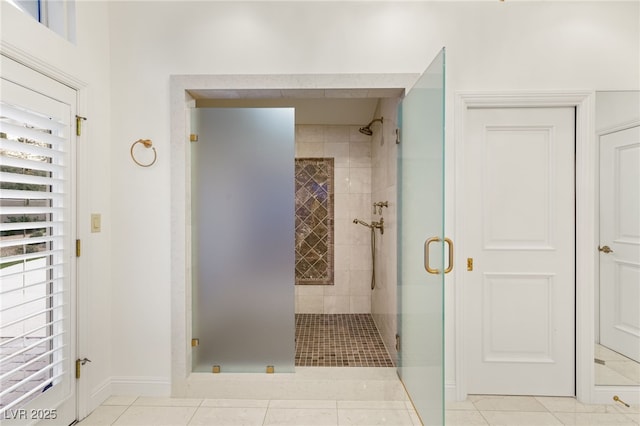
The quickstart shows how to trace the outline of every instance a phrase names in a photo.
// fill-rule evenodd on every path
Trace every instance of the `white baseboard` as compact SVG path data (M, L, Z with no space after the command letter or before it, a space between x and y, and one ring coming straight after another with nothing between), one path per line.
M109 377L92 389L86 398L79 397L78 414L78 419L82 420L98 407L112 395L111 378Z
M91 411L103 403L106 399L112 395L112 378L108 378L98 385L90 392L88 404Z
M111 378L111 395L118 395L152 396L161 397L167 397L171 395L171 382L170 378L164 377L134 376L115 376Z
M457 386L455 382L445 382L444 389L444 400L447 401L456 401L457 399Z

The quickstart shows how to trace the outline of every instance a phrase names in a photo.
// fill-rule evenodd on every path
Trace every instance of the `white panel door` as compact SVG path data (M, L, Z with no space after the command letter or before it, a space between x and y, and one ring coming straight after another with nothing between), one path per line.
M640 125L632 128L608 134L600 137L600 329L601 344L634 360L640 362L640 176Z
M575 108L497 108L469 110L466 128L464 182L466 198L465 219L465 256L473 259L473 270L465 273L465 337L468 393L524 395L575 395L575 316L574 312L575 282L574 126Z

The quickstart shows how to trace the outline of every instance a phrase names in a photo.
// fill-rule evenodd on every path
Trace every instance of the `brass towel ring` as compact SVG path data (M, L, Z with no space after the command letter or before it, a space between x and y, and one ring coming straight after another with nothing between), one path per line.
M148 139L140 139L136 141L131 145L130 153L133 160L136 164L142 167L149 167L155 163L157 159L157 154L156 150L152 145L152 141ZM153 150L154 156L153 160L149 164L144 164L137 161L134 155L134 148L138 143L142 143L145 148L150 148Z

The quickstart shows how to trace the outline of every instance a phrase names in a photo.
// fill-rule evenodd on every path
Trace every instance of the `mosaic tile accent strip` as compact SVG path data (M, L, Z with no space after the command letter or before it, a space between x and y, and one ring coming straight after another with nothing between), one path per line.
M295 164L295 284L326 285L334 285L334 158L297 158Z
M357 367L390 367L394 365L386 349L371 315L367 314L296 314L296 343L295 366Z

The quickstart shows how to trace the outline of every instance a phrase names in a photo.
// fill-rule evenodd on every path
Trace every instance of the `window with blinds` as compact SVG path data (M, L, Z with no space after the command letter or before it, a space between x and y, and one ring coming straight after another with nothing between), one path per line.
M7 0L7 2L23 12L29 15L42 24L67 40L71 42L75 43L76 39L76 13L75 0L66 0L62 1L56 0Z
M69 238L68 226L70 214L69 197L69 117L51 117L47 114L0 102L0 419L5 411L19 408L32 399L60 383L66 365L70 365L64 348L68 339L64 338L68 302Z

